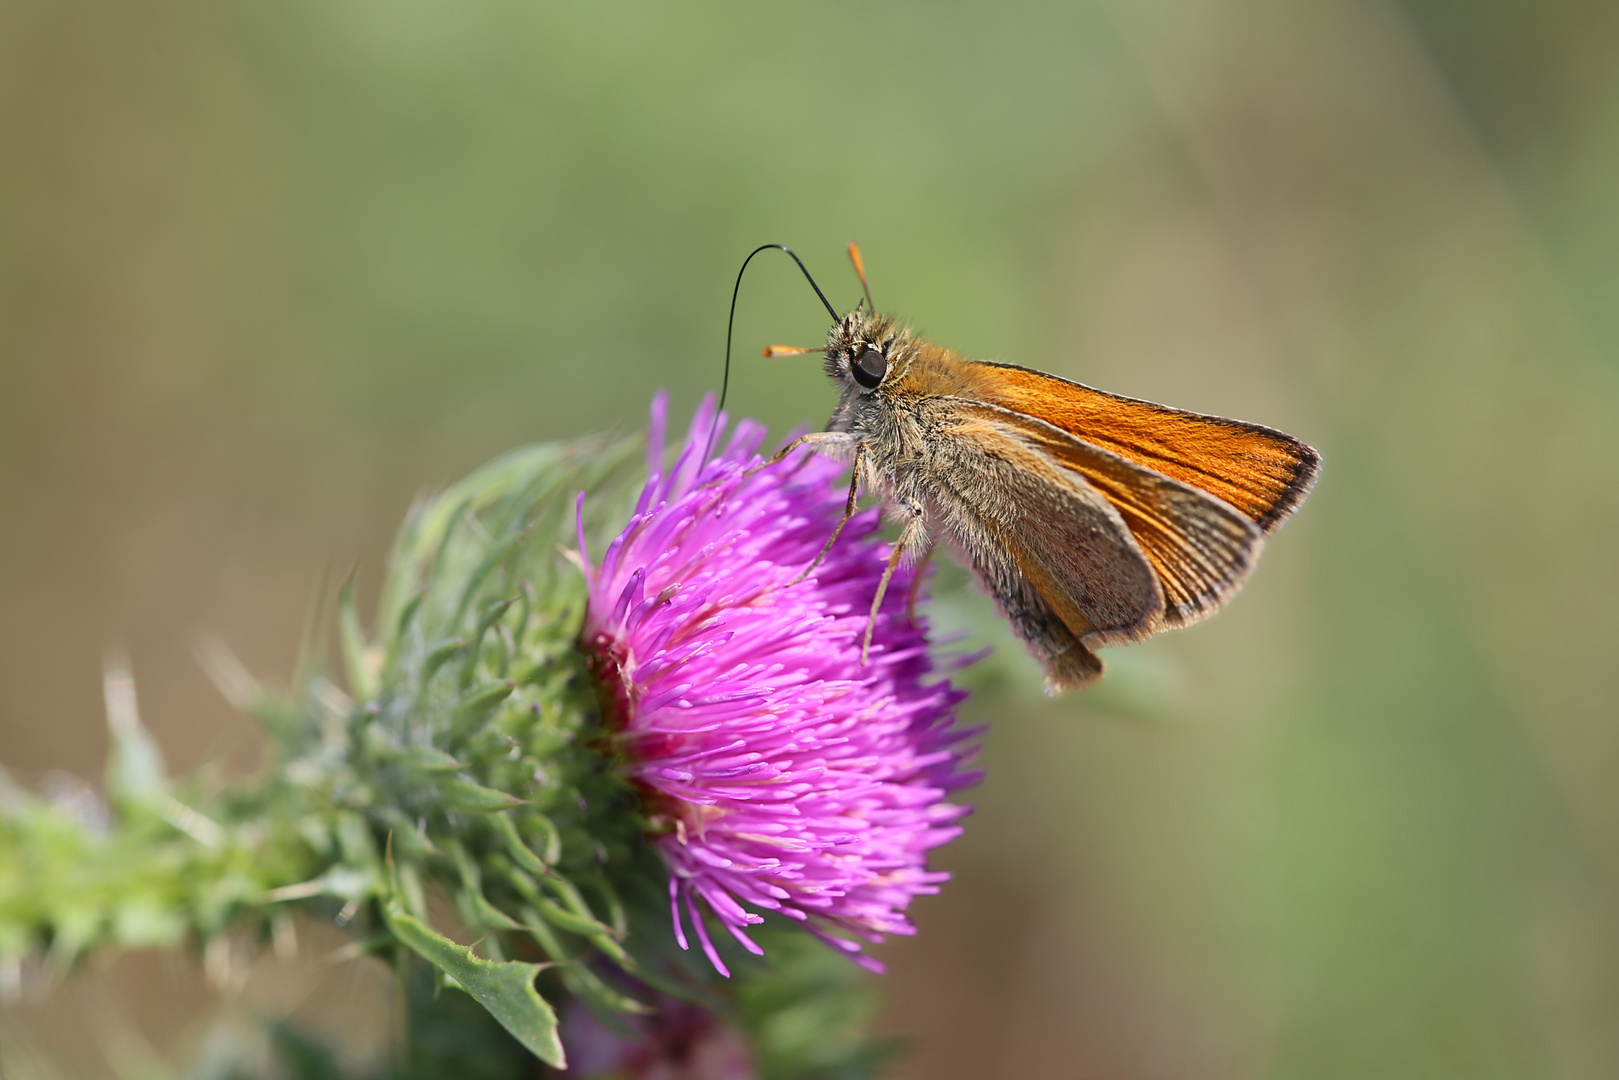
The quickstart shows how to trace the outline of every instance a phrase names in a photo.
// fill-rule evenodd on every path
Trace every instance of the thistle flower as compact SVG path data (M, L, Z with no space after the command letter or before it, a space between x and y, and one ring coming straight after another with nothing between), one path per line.
M315 662L292 694L261 686L219 645L207 660L228 699L264 722L271 763L220 798L165 774L122 671L109 678L110 798L91 818L9 786L0 773L0 996L17 989L30 970L60 969L93 949L169 943L194 934L211 957L234 955L239 941L294 946L292 906L307 904L417 970L409 976L410 1067L492 1046L514 1075L532 1073L531 1056L562 1070L566 1038L583 1068L644 1077L845 1075L872 1066L881 1050L863 1034L874 1005L854 969L798 931L793 919L871 967L861 943L910 930L906 908L945 877L926 868L927 852L959 832L949 793L973 779L963 768L972 738L951 715L961 696L933 672L923 631L905 612L911 574L901 573L877 619L870 663L861 663L860 641L886 556L873 511L855 518L813 574L808 573L844 505L835 465L806 455L755 471L763 430L744 423L712 462L708 445L724 425L705 404L672 470L662 470L664 402L655 403L650 478L621 534L638 474L631 440L598 438L517 449L416 506L398 535L369 634L348 583L336 600L346 690ZM670 970L659 892L667 877L677 943L692 933L719 973L728 975L709 931L715 918L747 948L772 954L721 995L704 979L660 983ZM566 557L576 530L581 550L615 535L600 566L581 575ZM472 948L440 931L429 897L449 899ZM481 1016L436 991L448 979L485 1010ZM569 506L580 488L591 493L589 507Z
M745 930L770 910L792 919L871 969L882 970L859 944L914 931L905 911L913 897L934 892L948 875L926 869L926 852L955 837L965 808L944 800L977 777L963 769L973 733L957 726L952 710L965 695L935 675L924 630L906 612L912 572L898 571L876 619L869 660L861 662L861 641L887 554L875 509L855 516L812 574L797 582L830 536L845 503L839 465L804 453L760 468L761 426L744 420L719 455L707 456L726 424L705 399L672 468L662 468L666 401L661 395L653 404L648 446L648 480L628 525L589 572L589 602L582 640L601 683L618 754L643 803L670 872L669 891L675 939L687 949L686 923L717 971L728 974L704 922L706 910L751 953L763 952Z

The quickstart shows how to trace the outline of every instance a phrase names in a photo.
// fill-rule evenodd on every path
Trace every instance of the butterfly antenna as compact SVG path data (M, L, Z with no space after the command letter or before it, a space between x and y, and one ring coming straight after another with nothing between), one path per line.
M704 461L712 451L714 439L718 429L719 417L727 398L735 313L741 282L748 265L755 256L766 250L773 249L782 251L792 258L812 287L835 323L839 316L809 272L797 254L787 247L779 244L765 244L753 250L744 261L738 273L733 292L728 322L721 393L715 413L715 422L705 450Z
M864 293L867 309L872 316L876 315L875 305L872 299L860 251L856 242L851 241L848 246L848 253L861 283Z

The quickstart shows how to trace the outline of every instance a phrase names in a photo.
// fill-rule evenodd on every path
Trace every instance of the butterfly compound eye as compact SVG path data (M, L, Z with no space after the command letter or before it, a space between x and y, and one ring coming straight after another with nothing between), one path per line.
M885 355L879 351L863 345L855 355L851 364L851 373L856 382L866 389L875 389L883 380L887 371L887 361Z

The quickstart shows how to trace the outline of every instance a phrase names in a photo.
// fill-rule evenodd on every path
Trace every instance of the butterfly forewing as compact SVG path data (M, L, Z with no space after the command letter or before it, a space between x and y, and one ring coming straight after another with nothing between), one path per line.
M1264 541L1258 526L1220 499L1084 441L1032 417L977 403L976 410L994 409L1024 440L1062 467L1074 471L1110 501L1153 568L1166 601L1160 621L1147 631L1187 625L1213 612L1248 577Z
M972 380L979 398L1045 422L1092 445L1224 500L1268 534L1299 505L1315 479L1320 457L1312 448L1286 434L1267 427L1169 408L1155 403L1115 395L1037 371L1012 365L974 361L967 366L991 377Z

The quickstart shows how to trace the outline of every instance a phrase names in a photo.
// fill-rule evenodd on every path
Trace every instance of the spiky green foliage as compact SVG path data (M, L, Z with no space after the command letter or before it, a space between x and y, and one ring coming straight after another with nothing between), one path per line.
M413 509L393 549L376 618L368 631L345 584L336 603L342 687L313 661L291 695L268 692L218 654L215 674L232 699L271 733L268 767L213 798L167 778L157 747L139 723L128 675L109 672L108 701L113 740L104 807L87 787L78 799L42 799L7 785L0 792L0 964L66 966L91 949L218 940L228 931L265 938L297 906L350 926L366 948L394 961L411 993L402 1055L385 1075L416 1076L430 1060L485 1060L491 1077L531 1072L532 1055L555 1067L564 1063L558 1018L583 1008L628 1039L657 1026L637 1019L674 1000L692 1003L746 1037L762 1079L869 1076L877 1058L861 1033L871 1008L857 969L786 924L768 928L770 963L730 955L738 979L727 983L704 961L676 948L668 924L667 870L649 843L636 794L619 778L599 715L596 687L575 644L586 602L585 582L574 560L576 495L586 490L583 531L598 551L626 520L640 441L600 439L516 450ZM285 1075L338 1076L334 1059L292 1031L274 1039ZM422 994L422 971L468 994ZM420 1040L465 1042L459 1050L427 1047Z
M614 482L634 450L625 443L594 442L521 450L487 467L412 513L395 547L373 638L366 638L346 588L339 610L347 679L356 699L345 735L357 785L352 802L387 855L346 871L367 874L367 898L383 900L384 924L393 936L467 990L543 1061L561 1063L555 1012L533 993L534 963L508 960L508 952L554 964L547 979L607 1010L635 1010L637 1002L599 977L592 963L604 958L629 971L635 967L622 943L628 929L624 893L656 885L658 870L643 842L635 797L616 779L599 749L595 692L573 643L586 603L582 577L569 563L575 494L590 489L586 533L610 529L623 510ZM481 941L487 964L431 929L428 887L446 892L467 935Z

